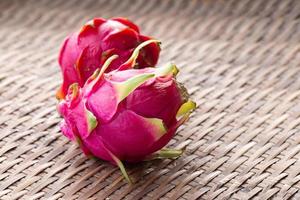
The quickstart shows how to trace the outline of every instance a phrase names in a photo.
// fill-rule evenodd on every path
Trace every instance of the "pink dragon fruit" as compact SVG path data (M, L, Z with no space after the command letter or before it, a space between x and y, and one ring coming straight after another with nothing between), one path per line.
M135 48L141 43L149 40L152 38L140 34L138 26L134 24L130 21L124 18L114 18L107 20L100 18L95 18L82 27L80 31L72 34L68 37L65 40L60 51L59 62L63 76L63 82L56 95L58 99L64 99L70 85L77 82L81 88L87 79L91 76L96 69L101 68L107 58L115 54L119 57L113 61L107 70L110 71L117 68L129 58ZM136 68L142 68L155 66L159 56L160 49L158 43L151 43L142 49L136 63Z
M97 69L91 77L86 82L81 89L77 83L72 84L69 89L66 98L59 103L58 107L58 111L64 118L61 124L61 129L65 136L72 140L78 141L83 151L86 155L91 155L108 161L119 166L125 178L130 182L130 180L121 161L136 162L152 158L173 158L177 157L181 154L182 150L162 149L171 139L179 126L188 119L189 116L196 106L194 102L188 100L188 95L184 87L174 79L178 71L175 65L170 64L163 67L155 68L116 70L106 73L105 71L118 56L113 55L106 61L101 69ZM133 64L138 56L139 49L137 49L130 58L131 62L127 62Z

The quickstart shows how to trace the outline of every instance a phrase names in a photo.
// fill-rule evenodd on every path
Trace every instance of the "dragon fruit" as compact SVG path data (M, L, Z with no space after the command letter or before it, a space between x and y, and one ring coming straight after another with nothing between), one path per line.
M114 18L106 20L102 18L95 18L83 26L79 32L70 35L65 40L60 51L59 62L63 76L63 82L56 95L58 99L64 99L70 85L77 82L81 88L87 79L91 76L96 69L101 68L107 59L108 58L115 54L119 56L111 63L107 71L115 70L129 58L133 51L140 43L151 40L151 38L140 34L138 26L124 18ZM160 48L158 43L150 43L142 49L136 62L136 68L142 68L155 66L159 56Z
M162 149L172 138L178 127L184 123L196 106L195 103L188 99L188 94L185 88L175 80L178 70L174 64L170 64L163 67L154 68L134 69L106 71L118 57L116 54L107 59L102 68L95 71L82 88L76 83L72 84L69 89L65 99L60 101L58 105L58 111L64 119L61 123L61 129L64 135L70 139L78 142L82 150L85 154L106 160L118 166L126 179L130 182L130 179L121 161L134 162L156 158L177 158L182 152L181 150L169 149ZM140 50L136 50L129 60L134 61L129 63L134 63L138 56Z

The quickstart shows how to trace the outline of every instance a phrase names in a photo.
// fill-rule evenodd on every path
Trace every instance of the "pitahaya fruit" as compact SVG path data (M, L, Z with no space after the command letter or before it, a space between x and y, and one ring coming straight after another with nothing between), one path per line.
M79 142L81 148L85 154L97 157L110 162L119 166L125 178L130 182L130 180L121 161L136 162L153 158L173 158L177 157L181 154L181 150L162 149L172 138L175 132L180 125L187 120L190 114L195 108L196 104L188 99L188 95L184 87L176 81L175 77L178 71L175 65L170 64L163 67L155 68L134 69L106 71L119 56L113 55L106 61L101 69L97 69L91 77L86 82L84 86L80 88L78 83L72 84L69 89L66 98L59 103L58 110L64 119L61 124L61 129L64 135L71 140ZM138 52L137 50L131 58L136 61Z
M114 18L106 20L102 18L95 18L83 26L80 31L72 34L66 38L60 50L59 61L63 77L63 82L56 95L58 99L63 99L65 96L70 85L77 82L81 88L87 79L91 76L96 69L101 68L105 61L112 55L116 54L119 57L111 63L107 71L113 70L117 68L129 58L133 51L140 43L151 40L151 38L140 34L138 26L127 19L123 18ZM157 63L160 51L159 43L150 43L142 49L137 60L135 68L153 67Z

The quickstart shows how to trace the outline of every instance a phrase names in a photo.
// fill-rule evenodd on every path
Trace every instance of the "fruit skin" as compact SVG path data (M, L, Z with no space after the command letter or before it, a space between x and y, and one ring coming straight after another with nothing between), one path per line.
M110 162L119 166L125 177L130 180L121 161L136 162L149 159L153 154L153 158L158 157L179 157L178 151L166 150L160 155L155 155L156 152L164 147L172 138L178 127L187 120L190 114L195 108L196 104L189 100L185 89L176 82L175 76L178 71L175 65L172 64L157 68L131 69L122 71L116 70L104 74L105 69L109 68L110 64L118 56L112 56L107 61L101 70L96 70L94 74L87 80L83 88L80 88L77 83L70 86L68 93L65 99L58 104L58 111L64 119L61 124L61 129L64 135L73 141L77 140L84 153L87 155L94 156Z
M84 85L86 80L91 76L96 69L101 68L107 59L114 54L118 55L118 58L113 61L107 71L110 71L116 69L128 59L136 47L141 43L150 40L151 38L147 36L141 35L138 26L125 18L113 18L108 20L101 18L95 18L83 26L79 32L73 33L66 38L61 48L58 61L62 72L63 82L56 95L58 99L63 99L67 93L69 86L74 83L78 83L81 88ZM151 43L143 48L138 56L136 64L134 67L139 68L151 67L155 66L158 60L160 49L159 44L155 43Z

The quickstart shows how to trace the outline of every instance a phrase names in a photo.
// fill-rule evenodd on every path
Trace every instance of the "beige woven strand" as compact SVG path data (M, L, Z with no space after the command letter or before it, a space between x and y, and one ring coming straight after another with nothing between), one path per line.
M280 199L300 199L300 62L300 2L296 0L269 0L265 1L253 0L209 0L123 0L84 0L61 1L57 0L15 0L11 1L1 0L0 5L0 128L0 200L23 199L114 199ZM197 101L199 108L185 126L179 130L175 138L170 142L169 147L186 148L184 155L176 160L154 161L128 166L128 170L135 183L132 187L125 182L117 168L105 162L87 159L75 144L71 143L60 133L58 125L60 118L56 112L54 94L60 83L60 74L57 62L57 54L64 37L69 33L77 29L86 21L96 16L104 17L125 16L140 25L142 32L162 40L161 64L171 61L177 63L180 69L179 79L186 84L193 98Z

